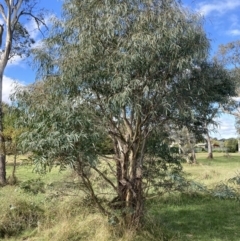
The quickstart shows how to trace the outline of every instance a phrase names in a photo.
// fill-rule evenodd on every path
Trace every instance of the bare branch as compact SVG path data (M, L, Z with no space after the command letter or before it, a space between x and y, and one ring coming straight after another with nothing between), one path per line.
M11 5L11 1L9 4L9 0L5 0L6 5L9 7L11 6L10 3Z
M18 0L16 4L13 6L13 9L12 22L10 23L14 24L14 20L18 19L17 18L17 15L20 8L22 4L23 0ZM11 5L12 7L12 4Z
M133 135L133 131L131 126L126 116L126 109L124 106L123 113L123 120L126 127L128 131L128 133L130 136L131 138Z
M2 25L0 25L0 48L2 45L2 39L4 30L4 26Z
M34 15L30 12L26 12L22 11L19 15L18 18L19 20L20 16L27 15L32 17L35 21L37 25L38 30L40 31L43 36L44 36L43 32L41 30L40 26L41 24L46 27L47 30L48 28L44 21Z
M232 111L228 110L222 106L221 105L221 109L224 113L232 115L239 118L240 116L239 110L237 113Z
M110 179L109 179L96 167L92 167L103 179L111 185L116 192L117 192L117 188Z
M7 19L4 8L2 4L0 4L0 12L2 16L5 23L7 23Z

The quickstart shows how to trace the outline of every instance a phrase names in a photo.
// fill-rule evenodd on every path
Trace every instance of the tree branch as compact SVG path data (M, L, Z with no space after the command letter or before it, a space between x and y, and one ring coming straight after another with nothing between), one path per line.
M128 133L132 139L133 134L133 130L126 116L126 109L124 106L123 113L123 117L124 123L128 131Z
M13 10L14 8L12 15L13 13L12 17L12 21L11 24L15 25L14 24L14 20L18 19L17 16L17 14L22 4L23 0L18 0L14 6L13 6ZM11 8L13 4L12 3L11 1L11 6L10 6Z
M9 3L9 0L5 0L6 5L7 5L9 8L11 3Z
M20 16L24 15L28 15L32 17L35 21L37 25L38 30L40 31L43 36L44 36L43 32L41 31L40 26L41 24L46 27L47 31L48 29L48 28L44 21L39 18L35 16L30 12L26 12L22 11L19 15L18 20Z
M7 23L7 18L5 13L4 8L2 4L0 4L0 12L2 16L5 23Z
M118 192L117 187L113 184L111 180L110 180L96 167L92 167L105 181L111 185L116 192Z

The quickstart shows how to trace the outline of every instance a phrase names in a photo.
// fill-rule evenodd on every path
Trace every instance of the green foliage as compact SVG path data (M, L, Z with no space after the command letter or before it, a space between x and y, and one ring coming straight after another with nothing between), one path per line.
M170 138L177 144L180 151L180 152L187 162L196 162L195 158L193 155L194 152L195 154L196 136L193 132L190 132L188 128L185 126L181 128L173 127L169 132ZM190 154L190 158L189 156Z
M108 136L106 135L102 135L98 140L96 144L96 149L97 153L101 155L101 154L106 155L113 154L114 152L114 147L112 139Z
M18 109L13 106L10 106L6 103L2 103L3 109L3 130L4 128L3 134L5 141L6 154L16 154L17 148L18 139L21 134L23 131L23 129L21 128L17 128L16 123L17 125L17 121L20 115Z
M240 118L236 118L235 127L239 135L240 131Z
M41 26L41 25L45 25L43 17L43 11L41 10L35 12L38 1L36 0L28 1L30 0L24 0L20 1L7 1L1 2L1 9L0 13L2 21L1 25L0 42L0 46L3 48L0 52L0 97L0 128L1 132L0 141L1 150L0 167L0 185L6 185L6 165L5 160L6 154L5 147L5 143L3 133L4 129L2 105L2 84L4 71L7 66L9 60L15 57L28 57L30 54L32 44L34 44L34 40L31 38L30 34L27 29L22 22L25 22L26 18L22 20L23 16L31 19L37 24L39 31ZM13 145L13 148L16 155L16 145ZM9 150L10 153L13 150Z
M29 203L25 201L17 201L16 203L10 204L10 206L1 211L0 217L0 237L2 238L10 236L16 236L18 235L24 230L37 227L38 222L43 218L43 210L33 203Z
M111 186L121 202L121 207L126 219L129 214L125 209L131 209L131 216L136 219L130 225L138 222L143 215L143 199L142 181L145 175L151 182L163 186L170 181L168 176L177 174L181 168L178 156L170 153L169 148L161 142L154 146L149 138L154 129L158 129L165 134L171 125L186 126L192 132L202 133L205 118L215 111L216 102L224 103L234 91L234 85L228 72L219 65L208 61L209 42L203 29L202 19L197 15L185 11L176 0L161 1L137 0L130 1L108 0L104 1L92 0L66 0L63 5L64 18L56 21L53 29L44 43L44 48L35 50L35 59L41 81L29 86L18 89L15 95L19 108L27 114L18 121L29 129L21 135L23 150L31 151L38 171L45 171L56 162L60 162L60 167L73 166L88 188L90 195L100 207L97 197L94 192L93 177L89 174L91 167L105 181ZM101 169L97 156L99 149L103 150L110 143L102 143L109 135L113 141L114 149L114 161L108 163L111 173Z
M227 139L224 143L225 148L226 147L228 152L233 152L233 153L237 151L238 149L238 140L233 138L229 138L231 139Z
M103 139L100 132L92 123L91 117L92 113L87 105L81 105L78 101L66 96L63 101L60 97L54 100L60 103L56 106L51 101L49 102L46 98L46 94L50 100L52 98L57 98L50 80L43 82L39 82L28 87L28 90L24 88L18 94L19 105L29 115L22 115L18 120L18 124L24 128L28 127L25 132L21 135L21 149L25 152L31 151L34 154L30 157L35 165L35 171L43 173L52 168L56 162L60 164L60 169L63 170L68 165L74 166L77 159L81 159L82 162L90 163L92 166L97 160L97 152L96 147Z
M237 175L233 177L228 180L229 183L233 183L237 185L240 185L240 173L239 172L235 174Z
M175 153L175 154L179 153L179 147L173 146L174 147L170 147L170 151L171 153Z
M182 158L179 154L177 149L174 150L178 152L173 152L173 150L169 147L168 143L165 142L160 138L165 135L160 135L156 133L149 138L146 148L147 155L145 159L144 166L144 175L143 175L146 180L146 187L147 191L151 190L151 194L162 192L166 192L176 190L183 189L185 185L180 181L182 180L181 173L182 168L181 165Z
M145 210L145 215L143 223L140 229L135 231L125 229L121 222L114 225L109 225L108 218L100 214L92 202L91 198L81 189L80 184L69 168L65 172L59 173L57 168L53 168L52 172L42 176L42 180L45 184L45 193L40 193L36 195L30 192L24 192L15 186L6 186L0 190L0 229L2 228L1 224L9 210L9 203L13 209L19 206L17 203L24 202L33 207L38 207L41 209L38 220L38 229L36 229L36 224L30 227L26 225L23 229L12 236L5 232L5 238L1 235L0 240L41 240L45 241L52 240L60 241L65 240L114 241L133 241L140 240L165 241L169 240L176 241L196 240L201 241L211 240L232 241L239 241L240 233L239 227L240 223L239 203L236 198L226 197L214 197L209 191L215 190L216 184L225 184L239 192L239 173L234 173L240 166L238 153L232 154L230 158L223 157L223 154L216 154L213 162L206 160L207 153L199 153L197 156L200 165L193 165L183 164L184 176L177 181L192 184L185 187L183 191L163 192L158 195L150 195L146 196ZM18 166L17 171L18 177L20 182L29 179L34 179L36 174L32 172L32 168L28 166ZM210 179L203 179L202 176L208 169L213 170L210 174ZM101 197L109 198L109 194L104 189L104 193L101 193ZM94 185L100 184L96 178ZM110 221L115 222L114 217ZM207 182L212 180L212 184ZM12 161L8 160L8 164ZM200 179L200 183L196 181Z
M240 196L237 190L233 187L232 187L225 183L220 183L219 185L218 183L212 192L212 195L215 197L222 199L234 199L240 201Z
M206 148L200 147L195 147L194 149L196 153L201 152L207 151L204 149Z
M217 53L216 58L223 66L228 66L226 67L230 69L231 74L234 78L236 87L236 95L240 97L240 57L239 53L240 49L240 40L235 40L237 41L230 42L223 45L220 45ZM236 120L235 126L238 133L239 135L240 131L240 117L238 109L239 107L239 101L235 99L231 99L231 100L228 104L223 106L223 110L228 113L232 114L235 116Z
M33 193L33 194L44 193L45 191L45 187L44 187L45 185L43 181L39 178L37 179L31 179L24 181L20 183L19 187L26 192Z

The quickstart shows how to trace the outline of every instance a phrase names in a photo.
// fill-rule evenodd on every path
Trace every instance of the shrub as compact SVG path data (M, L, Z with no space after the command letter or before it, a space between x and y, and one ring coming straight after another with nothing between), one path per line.
M227 140L226 140L224 144L227 149L228 152L236 152L238 149L238 143L237 139L231 138Z
M12 205L11 205L1 212L0 217L0 238L3 238L9 236L19 235L20 232L29 228L32 228L37 227L38 222L43 216L43 210L42 210L37 206L32 203L28 203L25 201L19 201Z
M39 179L31 179L23 182L19 185L21 189L22 189L26 192L32 193L34 194L43 193L45 192L44 185L45 185L44 182L40 181L42 180L38 178Z

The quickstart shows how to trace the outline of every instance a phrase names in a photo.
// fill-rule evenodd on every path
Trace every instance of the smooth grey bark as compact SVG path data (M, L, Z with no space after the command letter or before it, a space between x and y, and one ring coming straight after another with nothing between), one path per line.
M210 159L213 159L213 155L211 141L210 137L208 132L207 131L206 138L208 149L208 157L206 158Z

